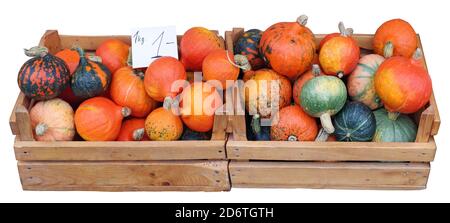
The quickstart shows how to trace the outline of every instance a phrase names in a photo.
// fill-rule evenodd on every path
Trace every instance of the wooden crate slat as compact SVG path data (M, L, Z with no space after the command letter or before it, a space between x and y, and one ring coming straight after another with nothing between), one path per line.
M228 161L194 161L146 162L142 161L130 162L25 162L19 161L18 166L21 179L24 190L70 190L93 191L121 191L184 190L207 191L225 191L230 189L227 167Z
M9 121L11 130L14 136L15 135L19 135L19 128L17 125L16 111L19 106L22 106L26 108L29 108L30 102L30 100L21 92L16 100L16 102L13 108L13 110L10 116L10 117Z
M299 162L247 162L231 161L230 166L230 175L233 187L256 187L271 188L275 187L290 188L325 188L348 189L425 189L430 169L429 164L423 163L353 163Z

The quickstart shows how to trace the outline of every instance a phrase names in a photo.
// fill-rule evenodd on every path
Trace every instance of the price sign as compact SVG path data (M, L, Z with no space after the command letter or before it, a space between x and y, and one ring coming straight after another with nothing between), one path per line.
M132 60L133 68L139 68L146 67L152 62L158 58L165 56L170 56L178 59L178 51L176 30L175 26L169 26L165 27L140 28L132 30L131 40L132 44Z

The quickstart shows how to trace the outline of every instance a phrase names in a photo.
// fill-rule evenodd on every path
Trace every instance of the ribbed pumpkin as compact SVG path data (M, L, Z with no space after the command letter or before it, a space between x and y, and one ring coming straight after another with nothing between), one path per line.
M384 49L387 43L390 43L394 45L394 49L393 56L402 56L410 58L414 53L418 46L418 41L416 33L411 25L407 22L403 20L399 19L393 19L382 24L377 30L374 36L373 45L375 53L384 56Z
M422 54L420 49L418 49L411 59L399 56L395 56L385 60L381 65L377 71L374 80L376 93L377 93L388 111L393 112L398 112L408 114L416 112L428 102L432 92L432 85L430 77L427 71L424 67L421 61ZM388 56L390 55L389 50L386 50Z
M109 71L113 74L121 67L127 66L127 62L129 54L129 50L130 46L122 41L117 39L109 39L102 42L98 47L96 51L97 56L101 57L103 64L107 67Z
M301 106L305 112L314 117L319 117L321 121L322 126L327 133L334 133L334 128L330 117L340 111L345 104L347 98L347 94L346 87L342 80L334 76L329 76L325 75L316 77L306 82L303 87L300 96L300 100Z
M180 46L179 46L181 57L181 61L186 69L186 70L191 71L202 71L202 64L205 57L214 50L223 48L220 38L213 32L205 28L201 27L193 27L185 32L180 41Z
M119 134L116 140L119 141L148 141L149 139L146 133L145 132L145 119L135 118L134 118L123 121Z
M84 99L102 95L106 92L110 84L111 80L111 74L109 70L101 63L89 60L90 59L86 58L84 50L80 48L77 48L77 52L79 53L80 57L80 62L78 67L73 75L71 82L71 87L74 94L78 97Z
M261 54L260 55L259 45L262 34L262 31L257 29L250 29L242 34L237 40L234 45L234 53L237 54L245 55L247 58L252 68L255 70L261 69L265 67L265 63Z
M78 66L80 61L80 57L77 51L73 49L65 49L60 51L56 54L54 55L62 59L66 64L70 72L71 77L72 77ZM70 84L68 84L65 90L61 93L59 97L69 103L76 106L80 103L82 102L82 98L76 97L72 90L70 86Z
M375 117L371 109L362 103L360 102L347 102L343 109L334 117L333 122L335 129L334 135L335 135L338 141L356 141L362 142L371 141L375 133L376 126L376 122Z
M210 140L211 138L211 132L200 132L194 131L188 128L184 128L183 135L182 133L181 140Z
M339 24L340 35L331 38L324 43L320 50L319 57L320 64L322 68L324 73L328 75L335 75L341 78L342 77L349 74L356 68L359 58L360 54L360 50L357 42L351 37L351 32L350 34L341 21Z
M250 126L251 137L248 137L252 140L261 141L270 141L270 131L271 127L269 126L262 126L260 116L257 114L256 114L252 116Z
M277 118L273 119L270 134L272 140L279 141L314 141L318 133L318 127L315 119L311 117L301 109L301 107L297 105L292 105L285 107L279 111Z
M296 79L300 75L310 68L313 60L316 49L315 38L310 29L305 26L307 22L308 16L303 15L298 18L296 22L283 22L277 23L269 27L262 35L260 42L259 48L265 59L265 60L273 70L280 74L285 76L292 80Z
M170 97L166 97L163 107L158 108L152 111L148 116L145 121L145 129L148 136L150 140L161 141L167 141L178 140L181 136L183 132L183 124L179 116L174 114L171 106L172 106L173 101Z
M352 100L361 102L368 106L373 110L374 110L382 106L382 102L376 93L374 83L374 77L376 72L381 64L385 58L376 54L370 54L363 57L359 60L358 65L354 71L350 74L347 80L347 87L349 96Z
M48 49L44 47L34 47L28 50L25 50L25 54L31 58L23 64L19 71L17 80L20 90L28 97L37 100L46 100L54 98L61 94L68 84L70 79L70 73L65 62L63 60L48 53Z
M163 102L166 97L174 97L179 94L182 90L183 85L185 80L187 79L187 75L184 67L182 63L176 59L172 57L161 57L152 62L145 72L144 84L147 94L154 100L161 102ZM175 85L174 84L180 85L177 89L172 89Z
M300 96L303 85L308 81L312 79L316 76L322 75L319 65L315 64L314 64L311 70L303 74L295 81L292 90L293 88L293 92L292 93L295 104L300 105Z
M182 120L187 127L195 131L200 132L206 132L210 131L213 127L215 111L224 104L220 95L217 91L215 87L205 82L194 82L185 88L180 96L181 100L180 105L182 117L181 116Z
M83 102L77 109L75 113L75 122L76 130L83 139L87 141L112 141L116 139L120 131L123 118L129 116L132 111L128 108L119 106L109 99L102 97L94 97Z
M257 71L245 84L245 98L246 108L250 115L259 114L261 117L266 118L271 116L273 111L277 111L282 108L290 104L291 100L292 93L292 89L290 81L285 77L280 75L274 71L270 69L262 69ZM272 98L272 94L274 96L280 96L278 97ZM278 103L278 108L274 107ZM272 92L277 90L279 92Z
M30 111L31 124L34 130L34 136L37 141L69 141L73 140L75 134L74 119L74 113L72 107L66 102L58 98L49 100L37 102Z
M415 123L408 116L397 113L391 113L387 112L384 108L374 111L376 122L376 131L372 141L377 142L414 142L416 137L417 131L417 127Z
M334 37L337 37L341 35L341 33L330 33L332 34L328 34L320 41L318 51L319 49L319 52L322 47L326 42ZM352 35L353 34L353 30L352 28L348 28L347 27L346 32L348 35Z
M118 105L130 108L132 112L131 115L134 117L145 117L157 106L157 102L148 96L144 86L144 74L127 66L128 67L123 67L117 70L113 76L110 91L111 99Z

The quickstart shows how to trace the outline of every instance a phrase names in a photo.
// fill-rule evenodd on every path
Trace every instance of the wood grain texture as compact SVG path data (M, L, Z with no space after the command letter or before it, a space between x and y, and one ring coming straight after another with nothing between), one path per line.
M20 140L25 141L34 141L33 131L31 123L31 119L28 110L25 106L21 105L18 105L15 110L16 122L17 128L19 132L19 136Z
M46 190L55 191L60 190L91 191L203 191L225 191L230 190L230 186L227 168L228 161L189 161L151 162L147 161L135 162L23 162L19 161L18 166L22 184L24 190Z
M57 30L47 30L41 38L40 43L39 41L39 46L46 46L51 54L55 54L61 50L62 49L63 49L61 44L62 44L60 37L60 36ZM69 48L73 47L72 46L72 44L70 47L66 47Z
M354 163L300 162L247 162L231 161L230 166L230 174L233 187L240 188L254 187L271 188L326 188L349 189L425 189L429 174L430 168L429 164L421 163Z
M28 109L30 105L30 100L21 92L16 100L16 102L11 113L9 121L11 130L14 136L15 135L19 135L19 129L17 125L16 114L16 110L19 106L23 106L23 107Z
M435 118L435 113L433 107L434 106L428 106L424 111L420 113L420 117L419 119L417 133L415 142L428 142L430 138L433 125Z

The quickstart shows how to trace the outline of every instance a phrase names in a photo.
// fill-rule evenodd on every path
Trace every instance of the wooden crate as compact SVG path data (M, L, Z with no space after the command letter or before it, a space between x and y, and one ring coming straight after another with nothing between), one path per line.
M211 141L166 141L158 142L154 141L140 142L89 142L81 141L59 142L42 142L34 141L30 121L29 110L34 102L20 93L11 115L10 122L11 130L16 137L14 147L21 181L24 190L78 190L85 191L89 190L100 191L163 191L167 190L188 191L230 191L230 185L228 173L228 164L225 151L226 131L228 120L225 114L215 116ZM94 51L101 42L109 38L116 38L130 44L130 36L77 36L59 35L56 30L45 32L39 45L48 47L50 52L54 53L64 48L70 48L75 44L89 51Z
M432 95L429 104L423 109L414 115L418 128L416 142L410 143L343 142L306 142L248 141L246 134L245 115L233 115L231 122L233 132L226 144L227 156L231 161L229 167L232 187L282 187L321 188L385 189L422 189L426 187L430 169L430 162L434 160L436 150L436 146L433 136L438 133L440 122L439 114L434 95ZM371 53L373 35L357 34L354 36L362 50L363 54ZM233 51L235 42L245 30L241 28L235 28L225 33L226 46L228 50ZM235 93L233 97L236 105L242 107L242 95ZM325 35L316 35L317 45Z

